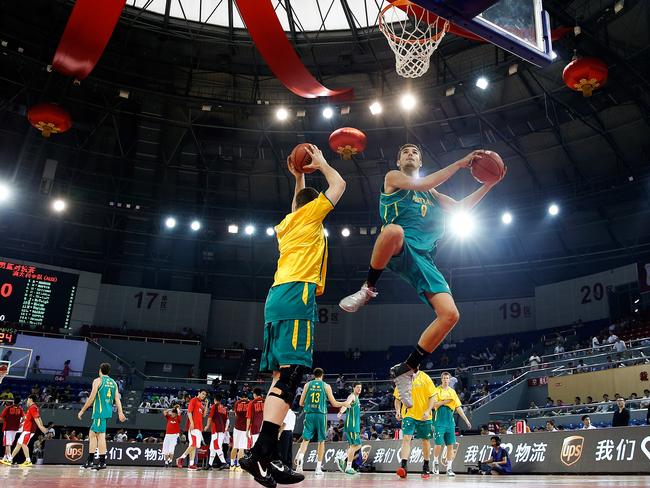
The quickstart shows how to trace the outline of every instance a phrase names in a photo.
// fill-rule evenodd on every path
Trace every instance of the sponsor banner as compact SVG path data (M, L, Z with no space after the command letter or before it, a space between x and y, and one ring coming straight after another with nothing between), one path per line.
M164 457L162 453L162 443L127 443L107 442L107 464L118 466L164 466ZM64 440L47 440L44 445L44 464L83 464L88 456L88 441L83 442ZM176 447L174 459L182 454L186 446L179 443Z
M578 473L650 473L650 426L570 431L503 435L501 445L510 455L513 473L565 474ZM362 441L361 452L365 464L373 464L377 472L393 472L400 466L401 452L401 441ZM490 436L466 436L458 438L459 446L452 466L456 473L466 473L468 468L488 459L491 453ZM328 470L337 470L336 460L346 456L347 443L342 442L326 443L323 467ZM423 460L423 453L420 441L414 440L408 461L410 465L420 467ZM316 444L311 443L305 455L303 468L311 470L316 468ZM294 456L297 451L298 445L294 445ZM444 450L441 459L446 458Z

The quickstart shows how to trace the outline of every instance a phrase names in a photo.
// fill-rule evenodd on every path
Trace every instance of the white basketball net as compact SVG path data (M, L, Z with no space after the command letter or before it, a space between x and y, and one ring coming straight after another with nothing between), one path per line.
M421 76L429 70L430 58L439 45L449 28L449 22L405 0L398 0L383 9L379 16L379 28L386 38L396 58L396 70L399 75L406 78L416 78Z

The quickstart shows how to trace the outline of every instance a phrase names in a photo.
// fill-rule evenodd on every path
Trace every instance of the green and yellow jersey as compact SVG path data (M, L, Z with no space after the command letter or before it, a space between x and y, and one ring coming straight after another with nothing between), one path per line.
M307 384L306 393L304 404L304 409L305 413L312 413L327 414L325 383L321 380L314 379Z
M113 406L117 392L118 391L116 382L108 376L100 376L101 382L93 403L92 419L102 419L111 418L113 413Z
M344 431L351 433L360 433L360 405L359 398L355 395L355 399L347 410Z

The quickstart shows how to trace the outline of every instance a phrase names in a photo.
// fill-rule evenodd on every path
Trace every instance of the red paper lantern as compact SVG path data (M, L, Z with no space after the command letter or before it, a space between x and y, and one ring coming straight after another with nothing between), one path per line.
M358 129L349 127L343 127L333 132L329 138L329 144L332 150L340 154L342 158L348 160L352 158L352 156L362 152L365 148L367 144L366 135Z
M41 103L29 108L27 116L31 125L42 132L43 137L49 138L51 134L66 132L72 125L70 114L66 110L59 106L51 103Z
M593 57L575 58L563 69L563 80L568 87L574 90L582 92L585 97L591 96L593 91L606 83L608 75L608 67L602 60Z

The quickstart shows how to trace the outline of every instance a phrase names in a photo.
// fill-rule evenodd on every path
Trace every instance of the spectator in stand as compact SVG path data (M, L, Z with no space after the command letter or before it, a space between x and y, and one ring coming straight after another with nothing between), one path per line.
M551 432L555 432L557 431L555 423L553 420L548 420L546 423L546 431Z
M551 414L556 416L563 415L569 413L567 409L563 408L565 406L562 400L557 398L555 406L557 408L551 412Z
M596 409L596 407L591 406L594 402L593 398L591 396L587 396L585 404L587 405L591 405L587 407L584 409L589 413L593 413Z
M449 382L449 387L455 390L458 383L458 379L453 375L451 375Z
M630 411L631 410L638 409L640 408L640 404L637 393L633 392L632 394L631 392L629 399L628 398L629 403L628 403Z
M547 397L546 402L544 408L550 408L554 406L554 401L551 397Z
M62 369L61 374L65 380L66 379L67 379L71 371L71 360L66 360L64 363L63 370Z
M353 356L352 356L354 360L359 360L361 357L361 352L359 348L358 347L354 349Z
M614 344L614 350L619 354L624 352L627 348L627 347L624 340L619 338Z
M596 408L596 412L599 413L609 412L611 407L609 397L607 393L603 394L602 401L598 407Z
M54 422L49 422L47 425L47 432L45 435L45 439L54 439L56 435L56 432L54 428Z
M540 409L539 408L535 403L534 401L531 401L529 406L528 409L529 411L526 416L530 418L535 417L539 417L541 413Z
M554 354L555 354L561 357L560 355L562 355L565 351L565 349L562 343L558 342L555 347L554 350Z
M10 389L5 389L0 395L0 400L13 400L14 398L14 396Z
M644 395L641 399L640 406L641 409L650 407L650 390L648 389L644 389Z
M595 429L595 428L591 422L591 418L589 418L589 415L583 415L581 419L579 420L582 420L582 425L581 429L584 430Z
M601 344L597 335L596 335L591 339L591 343L592 353L597 353L601 345Z
M630 413L629 409L625 405L625 400L623 397L619 397L616 402L617 408L613 415L612 422L612 427L628 426L630 419Z
M337 389L337 396L340 398L346 397L345 384L345 379L343 375L344 374L340 374L336 381Z
M11 362L12 351L10 350L8 350L2 357L2 361Z
M610 334L608 338L607 339L607 344L612 345L614 345L618 340L619 339L617 335L612 331L610 331Z
M583 359L580 359L577 366L576 365L575 372L578 373L584 373L589 371L589 367L585 364Z
M39 355L37 355L32 365L32 374L41 374L40 366L40 362L41 356Z
M540 364L541 364L541 359L534 351L528 360L529 365L531 370L536 370L538 369Z

